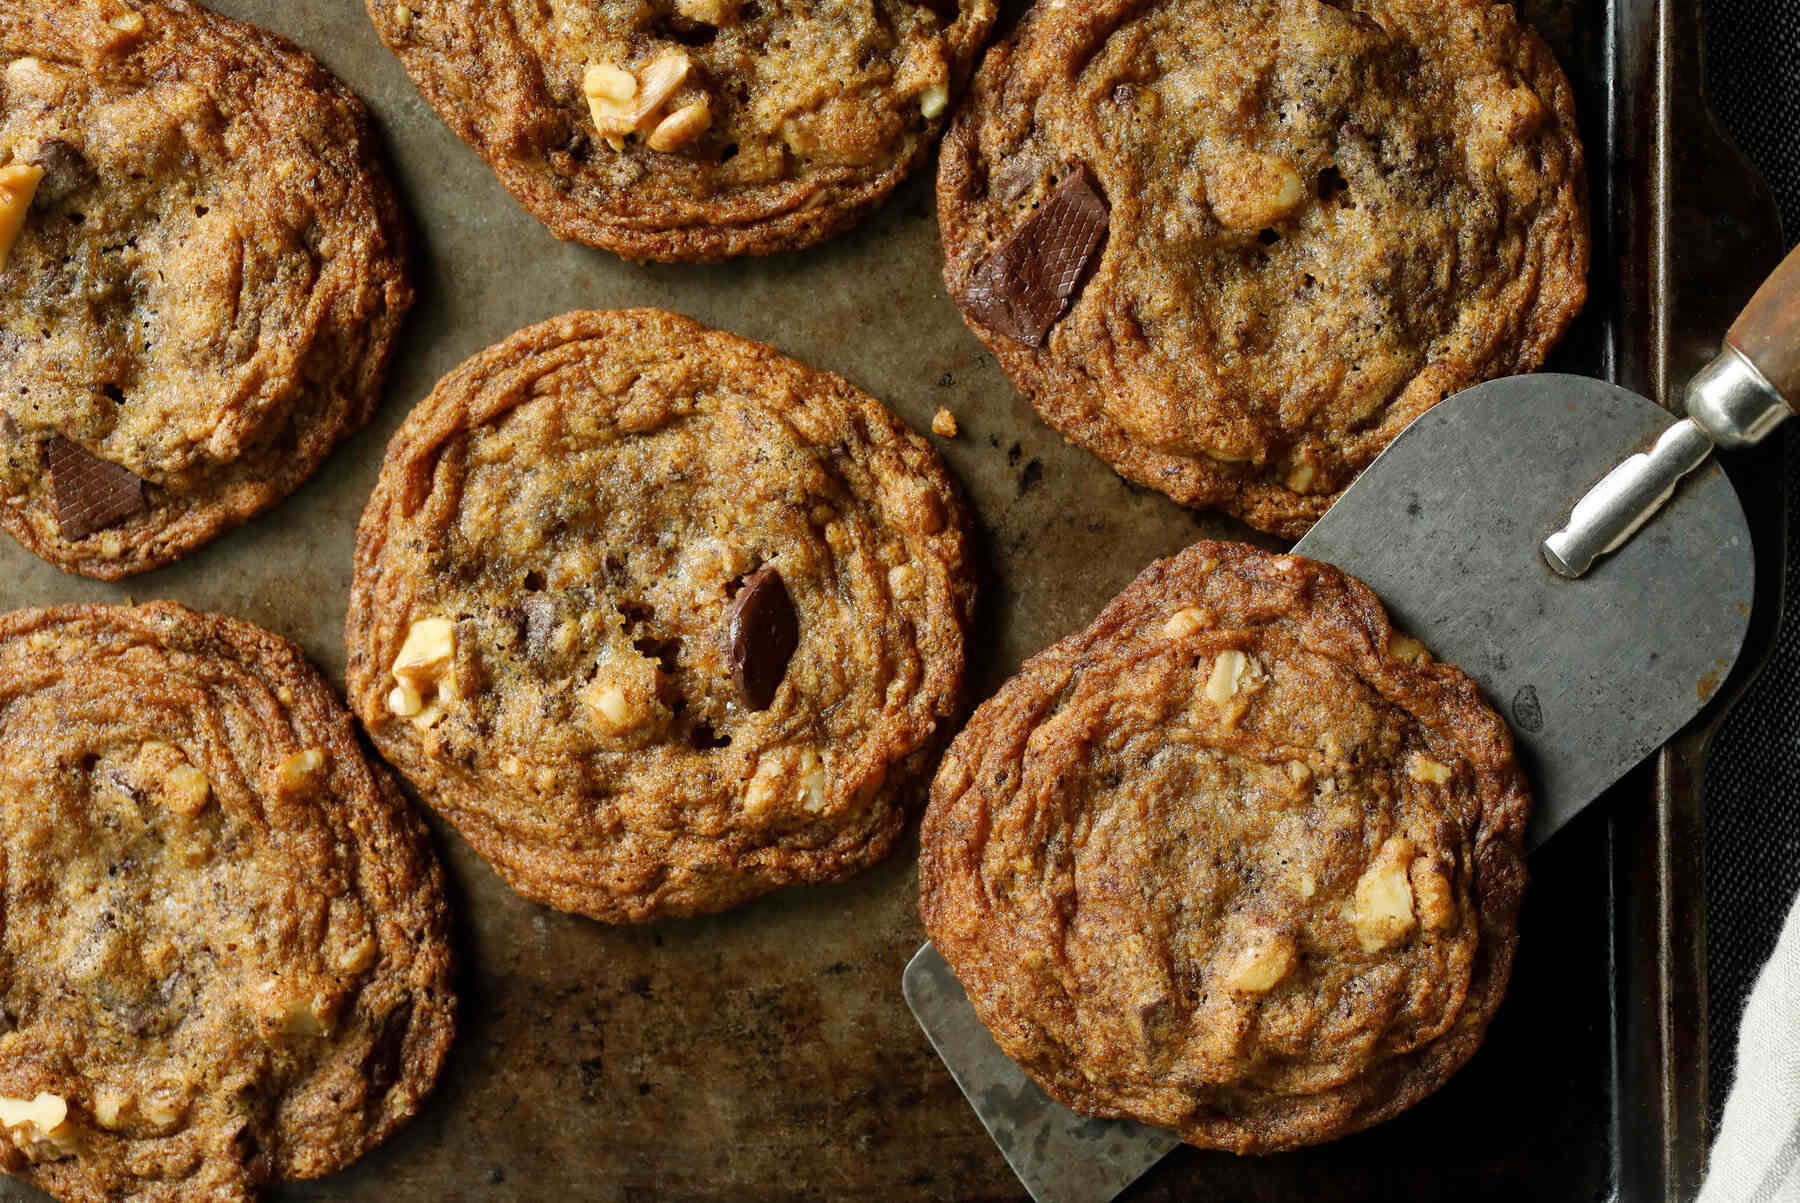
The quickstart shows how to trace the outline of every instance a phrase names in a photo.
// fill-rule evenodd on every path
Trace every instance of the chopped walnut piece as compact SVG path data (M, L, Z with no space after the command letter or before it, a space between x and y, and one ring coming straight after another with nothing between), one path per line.
M142 795L156 798L175 813L190 817L202 812L210 798L210 783L206 774L189 762L183 751L163 741L152 740L141 744L126 776L133 790Z
M1391 837L1382 844L1373 861L1357 881L1350 919L1363 952L1378 952L1398 942L1415 927L1414 898L1409 878L1409 867L1415 850L1411 841L1402 837Z
M419 715L423 708L423 699L418 689L409 682L401 681L396 684L388 695L388 705L390 712L399 717L413 718Z
M416 682L434 681L451 659L454 649L454 629L449 620L441 618L426 618L413 623L392 667L395 678Z
M210 795L210 784L205 772L191 765L182 765L172 770L165 779L162 796L165 803L171 810L188 817L199 814L207 805Z
M1452 774L1450 766L1423 754L1414 754L1409 760L1407 773L1413 780L1426 783L1443 785L1450 781Z
M299 795L309 793L316 786L320 771L325 766L326 754L322 748L313 747L294 754L283 760L277 770L277 788L283 795Z
M611 63L591 64L585 71L583 81L583 92L592 100L597 99L617 103L631 100L637 94L638 86L636 78L629 72Z
M679 108L658 123L645 138L645 144L652 150L667 152L677 149L710 128L712 121L710 102L704 97Z
M1196 632L1204 627L1204 616L1197 607L1184 607L1170 615L1163 625L1162 632L1164 636L1172 639L1183 638Z
M454 695L452 674L455 640L453 625L447 618L427 618L413 622L390 671L396 682L388 697L388 708L395 716L406 718L422 729L430 729L443 715L441 700Z
M187 1114L188 1102L185 1094L179 1084L165 1082L140 1103L139 1111L143 1118L158 1129L169 1131L180 1125Z
M746 813L757 814L780 808L790 800L807 813L816 814L825 810L826 775L822 760L814 748L807 746L799 748L783 747L763 756L745 792L743 805Z
M721 26L736 20L741 0L676 0L676 10L682 16L691 20L714 26Z
M1204 691L1208 700L1222 706L1235 695L1246 668L1247 658L1241 651L1227 650L1219 653L1216 657Z
M279 978L269 978L257 987L254 1004L257 1011L269 1025L288 1035L316 1036L325 1033L328 1029L312 999L289 993Z
M102 1127L110 1130L119 1128L127 1121L132 1109L132 1099L128 1094L115 1088L104 1086L96 1086L93 1092L93 1114L96 1122Z
M804 810L815 815L824 810L826 777L821 758L815 750L809 747L803 750L801 761L801 774L799 796Z
M1270 990L1292 972L1296 959L1296 950L1292 939L1284 934L1259 931L1238 952L1225 976L1225 982L1231 989L1248 993L1261 993Z
M1216 706L1225 707L1241 690L1257 688L1266 678L1261 663L1255 658L1237 650L1227 649L1216 656L1204 690L1205 697Z
M0 168L0 268L3 268L23 227L38 185L45 173L41 166L14 164Z
M13 1143L33 1162L51 1161L74 1155L78 1150L77 1132L69 1122L67 1102L61 1096L41 1091L31 1100L0 1095L0 1127L4 1127Z

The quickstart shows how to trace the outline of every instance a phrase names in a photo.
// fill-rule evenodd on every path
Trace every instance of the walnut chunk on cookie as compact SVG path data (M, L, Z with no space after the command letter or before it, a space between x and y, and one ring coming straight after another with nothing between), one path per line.
M520 332L450 372L396 433L361 524L347 633L351 701L380 751L510 884L529 898L614 923L719 911L784 886L840 880L886 857L902 830L919 783L959 711L973 586L963 506L935 451L870 396L765 347L663 311L575 312Z
M1466 676L1395 632L1370 590L1331 566L1239 545L1206 542L1148 568L1085 629L1028 661L955 737L936 778L921 835L921 910L929 933L1000 1046L1052 1096L1085 1115L1132 1118L1173 1130L1194 1145L1260 1154L1327 1140L1387 1119L1435 1090L1475 1051L1506 987L1516 942L1528 797L1508 729Z

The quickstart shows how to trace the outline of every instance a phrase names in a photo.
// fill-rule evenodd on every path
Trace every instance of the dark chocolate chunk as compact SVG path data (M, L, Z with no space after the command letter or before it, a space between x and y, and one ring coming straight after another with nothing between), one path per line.
M989 329L1031 346L1041 346L1052 326L1066 313L1075 295L1088 275L1109 227L1109 209L1086 165L1078 165L1038 208L978 267L964 296L964 307Z
M59 435L52 438L45 448L45 461L49 472L60 532L64 540L77 541L144 511L147 507L144 482L129 470L95 456L79 445Z
M60 203L76 192L89 187L97 181L97 174L82 153L69 142L59 139L49 139L41 145L31 161L32 165L42 168L45 173L33 195L33 209L44 210Z
M20 431L15 420L9 412L0 409L0 435L10 440L15 440L20 436Z
M765 567L746 577L729 610L728 634L734 682L746 706L752 710L766 710L771 704L799 640L798 618L786 585L775 569Z

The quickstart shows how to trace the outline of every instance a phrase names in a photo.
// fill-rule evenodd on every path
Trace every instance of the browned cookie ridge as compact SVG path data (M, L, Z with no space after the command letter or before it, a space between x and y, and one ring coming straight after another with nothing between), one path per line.
M369 16L431 105L491 166L522 205L555 233L635 259L708 261L808 247L854 223L886 197L928 153L996 16L993 0L389 0L368 0Z
M275 35L178 0L10 0L0 7L0 524L31 551L69 571L112 580L168 563L274 504L298 486L373 411L400 322L410 303L403 224L360 101L308 56Z
M0 615L0 958L0 1168L72 1203L250 1200L262 1184L323 1175L355 1161L416 1111L438 1075L453 1035L455 1006L442 876L422 824L385 771L371 765L338 698L291 644L246 623L161 603L139 607L83 606Z
M1466 676L1396 631L1368 588L1327 565L1235 544L1203 543L1149 568L1086 628L1033 658L975 714L950 747L933 787L921 840L921 907L927 929L1000 1046L1055 1098L1085 1114L1132 1118L1171 1129L1200 1146L1263 1153L1331 1139L1391 1117L1437 1088L1476 1048L1508 982L1524 875L1522 837L1530 803L1507 728Z
M450 372L396 434L361 524L347 634L351 702L380 750L513 886L528 897L614 923L717 911L782 886L842 879L888 854L959 703L973 587L962 505L934 451L870 396L765 347L662 311L575 312L522 331Z
M1473 0L1100 0L1034 7L1012 39L989 52L941 151L938 193L948 287L972 327L1052 426L1129 477L1189 505L1220 508L1274 534L1297 537L1406 424L1438 400L1474 382L1536 368L1583 304L1589 251L1583 160L1568 83L1547 47L1502 4Z

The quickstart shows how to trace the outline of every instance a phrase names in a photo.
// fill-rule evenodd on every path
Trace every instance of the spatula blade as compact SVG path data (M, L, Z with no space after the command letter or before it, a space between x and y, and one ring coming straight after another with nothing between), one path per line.
M1675 419L1666 410L1618 386L1582 377L1544 374L1500 379L1464 391L1437 405L1403 431L1294 548L1299 554L1333 563L1368 584L1382 599L1397 625L1470 674L1512 726L1536 800L1528 844L1540 843L1693 718L1725 678L1742 648L1754 592L1753 545L1738 498L1716 461L1701 467L1638 535L1578 581L1559 577L1542 560L1538 545L1564 521L1573 502L1624 457L1647 447Z

